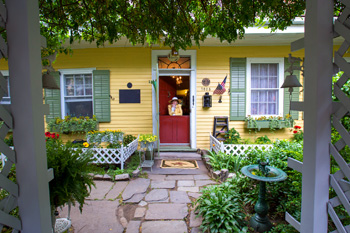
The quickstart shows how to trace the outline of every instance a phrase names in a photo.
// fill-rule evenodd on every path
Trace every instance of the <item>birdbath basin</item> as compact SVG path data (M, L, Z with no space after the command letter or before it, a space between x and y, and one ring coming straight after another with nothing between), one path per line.
M265 167L269 170L267 176L264 175L259 169L259 165L255 164L256 165L249 165L242 168L241 171L243 174L252 179L265 182L276 182L285 180L287 177L286 173L284 172L280 169L274 167L268 166Z
M258 164L250 165L246 166L241 169L241 172L248 177L252 179L260 181L259 188L259 196L258 201L254 207L256 214L251 218L250 222L250 226L253 227L256 232L266 232L271 230L272 226L270 221L267 216L269 207L266 199L266 182L276 182L285 180L287 177L286 173L280 169L268 165L269 163L268 159L265 163L258 160Z

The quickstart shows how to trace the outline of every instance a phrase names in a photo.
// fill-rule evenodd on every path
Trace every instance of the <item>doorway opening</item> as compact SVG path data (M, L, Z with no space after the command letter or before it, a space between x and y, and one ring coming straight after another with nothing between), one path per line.
M165 76L159 76L159 138L161 146L173 145L186 146L190 146L190 76L178 75L173 75L169 76L163 75ZM183 115L173 116L169 115L168 106L173 97L178 97L182 110Z

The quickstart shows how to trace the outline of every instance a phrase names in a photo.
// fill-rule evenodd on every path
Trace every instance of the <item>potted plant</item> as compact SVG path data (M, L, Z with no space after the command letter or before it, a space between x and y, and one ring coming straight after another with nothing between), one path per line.
M71 143L63 144L61 140L59 140L59 135L54 133L47 132L45 133L46 139L46 148L48 168L53 168L54 178L49 184L50 194L50 200L53 219L58 207L61 207L69 203L75 206L77 203L81 212L85 202L85 198L89 196L91 190L91 186L94 186L93 177L91 174L96 168L91 164L92 160L91 153L88 151L83 154L81 149L73 149ZM53 226L55 226L55 221L53 221Z

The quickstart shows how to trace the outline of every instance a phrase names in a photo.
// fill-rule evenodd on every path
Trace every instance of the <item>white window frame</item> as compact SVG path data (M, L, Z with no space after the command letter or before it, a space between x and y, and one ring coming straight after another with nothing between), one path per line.
M284 58L247 58L246 73L246 97L247 95L246 102L246 116L251 115L251 64L254 63L264 64L269 63L278 63L278 85L279 93L278 114L276 115L254 115L254 117L259 117L264 116L268 117L273 116L279 116L283 117L284 95L284 90L279 87L283 84L284 78Z
M7 105L11 104L11 92L9 96L10 97L4 97L1 99L0 104ZM7 76L9 77L9 71L7 70L0 70L0 71L4 77Z
M62 69L58 70L60 73L60 82L61 106L61 118L63 119L65 116L66 111L65 106L65 92L64 75L68 75L85 74L91 74L92 76L92 110L94 110L94 95L93 97L94 90L93 79L94 79L93 75L93 71L97 69L95 68L81 68L77 69Z

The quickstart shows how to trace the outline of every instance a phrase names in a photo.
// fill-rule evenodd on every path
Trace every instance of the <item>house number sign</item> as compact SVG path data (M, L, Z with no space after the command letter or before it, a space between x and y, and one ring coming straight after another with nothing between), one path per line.
M211 91L211 88L207 86L211 85L210 84L210 79L208 78L203 78L202 81L203 88L202 86L201 90L204 91Z

